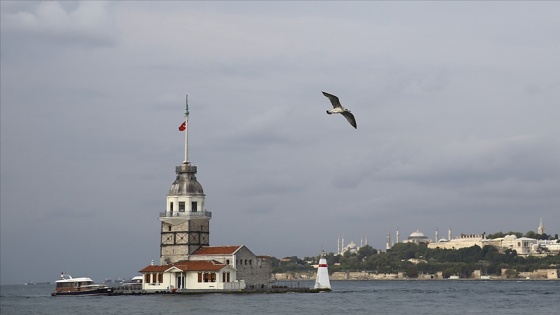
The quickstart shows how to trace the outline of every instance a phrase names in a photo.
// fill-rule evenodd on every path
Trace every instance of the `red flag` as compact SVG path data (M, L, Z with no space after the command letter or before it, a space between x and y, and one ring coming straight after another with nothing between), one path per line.
M178 131L185 131L186 129L186 121L184 122L180 125L178 129L180 130Z

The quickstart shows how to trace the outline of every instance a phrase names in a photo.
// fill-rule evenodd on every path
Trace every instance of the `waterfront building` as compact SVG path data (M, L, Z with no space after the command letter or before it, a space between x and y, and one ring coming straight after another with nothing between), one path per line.
M203 246L188 258L192 261L217 261L231 266L235 269L237 279L242 279L246 284L248 288L264 288L269 286L272 271L271 266L271 256L257 256L244 245L236 246Z
M210 260L194 261L185 260L170 264L160 265L150 265L140 270L143 275L142 289L146 291L166 291L189 290L237 290L244 289L246 286L243 280L237 280L236 275L236 270L232 266L219 262Z
M196 178L197 167L188 160L188 103L185 114L185 122L178 128L185 133L185 159L176 169L176 177L170 188L166 198L166 210L159 213L160 224L160 265L151 264L139 271L144 275L143 290L151 291L172 290L209 290L256 288L268 287L272 268L270 259L266 256L255 256L245 245L235 246L210 246L210 227L209 222L213 214L205 209L205 196L202 186Z

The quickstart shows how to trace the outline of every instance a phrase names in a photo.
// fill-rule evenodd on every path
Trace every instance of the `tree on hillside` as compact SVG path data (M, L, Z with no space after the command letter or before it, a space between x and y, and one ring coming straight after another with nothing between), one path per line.
M532 231L527 231L529 232L525 233L524 237L536 239L538 239L539 235L536 232Z
M369 245L365 245L358 250L358 260L361 261L368 257L375 255L379 252L378 251Z
M407 260L411 258L418 258L423 255L427 247L426 244L406 243L396 243L392 248L387 250L387 253L401 260Z
M361 269L360 262L356 254L351 254L349 255L345 255L340 259L340 263L343 267L344 270L356 271L360 269Z
M489 239L502 238L506 236L507 235L515 235L519 238L523 236L524 235L520 232L515 232L511 231L506 233L500 232L495 233L491 234L488 234L487 237Z

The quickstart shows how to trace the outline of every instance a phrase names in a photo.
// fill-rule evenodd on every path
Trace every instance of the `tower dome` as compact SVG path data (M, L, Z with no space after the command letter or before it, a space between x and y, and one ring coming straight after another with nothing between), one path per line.
M204 195L202 185L198 181L196 177L197 167L188 163L184 163L176 167L176 173L177 175L175 180L171 186L168 195Z

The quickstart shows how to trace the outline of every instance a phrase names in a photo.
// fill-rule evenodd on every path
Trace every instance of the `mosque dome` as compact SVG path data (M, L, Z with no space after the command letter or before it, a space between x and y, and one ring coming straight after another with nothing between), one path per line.
M409 238L413 238L424 237L426 236L421 232L418 230L417 231L410 234Z
M196 177L197 167L188 163L184 163L181 165L176 167L177 176L169 191L168 195L204 195L203 189L201 184L197 181Z
M427 243L429 242L429 238L423 234L423 233L418 230L412 233L411 233L407 240L405 240L405 242L422 243Z
M353 254L357 253L359 249L357 245L352 241L345 247L344 252L348 251Z

